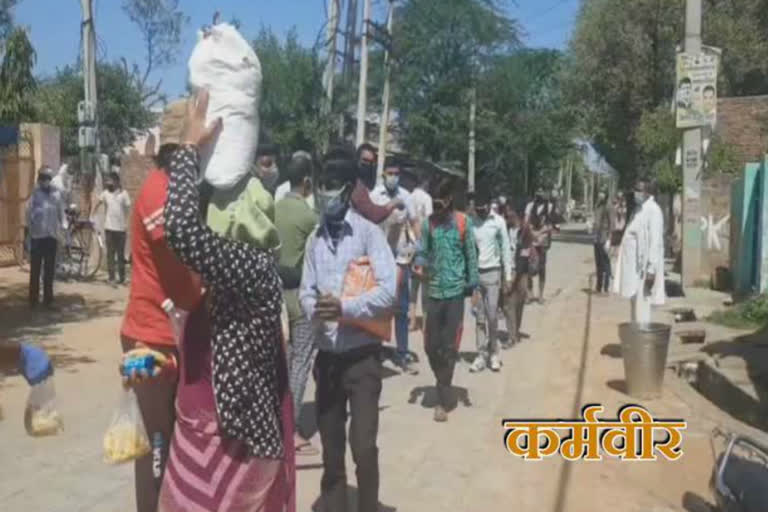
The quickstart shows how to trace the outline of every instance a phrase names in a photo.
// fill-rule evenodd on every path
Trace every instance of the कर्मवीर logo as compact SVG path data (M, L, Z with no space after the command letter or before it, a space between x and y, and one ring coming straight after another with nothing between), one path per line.
M628 461L657 461L657 453L668 460L674 461L682 457L682 431L687 428L687 422L680 420L655 420L645 408L637 405L628 405L620 409L617 420L602 420L597 418L604 408L600 405L586 405L582 411L582 418L577 420L503 420L504 443L508 453L530 461L538 461L558 454L568 461L600 461L603 454ZM558 431L564 431L564 436L559 435Z

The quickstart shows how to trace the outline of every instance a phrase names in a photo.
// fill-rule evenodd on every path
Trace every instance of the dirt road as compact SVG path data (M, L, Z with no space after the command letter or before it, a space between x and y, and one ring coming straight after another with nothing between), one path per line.
M711 423L700 418L673 393L643 404L658 418L683 418L690 423L684 439L685 454L681 461L632 463L607 460L596 463L565 463L556 458L534 463L515 459L504 451L501 421L505 418L576 418L585 403L602 403L609 418L632 399L624 394L622 361L616 357L616 325L627 318L628 306L616 298L596 298L584 292L592 269L592 245L555 243L550 255L547 305L527 307L523 330L530 336L505 354L501 373L469 374L467 361L458 368L455 382L462 402L445 425L432 422L433 382L423 354L421 334L414 334L410 344L421 359L419 376L385 375L379 440L382 510L406 512L460 511L479 512L507 510L573 512L682 510L682 497L694 494L708 499L707 483L712 462L707 436ZM46 345L54 356L61 407L68 428L61 437L33 440L25 435L21 419L26 391L22 378L10 374L0 381L0 402L6 415L0 425L0 500L3 509L29 512L80 511L129 511L133 509L131 469L106 467L101 460L101 438L120 390L116 370L119 353L117 336L126 293L103 284L56 284L62 312L31 314L25 309L26 276L11 268L0 271L0 339L29 339ZM317 505L321 469L319 457L299 459L298 490L300 512ZM468 311L462 348L468 360L474 348L474 324ZM310 385L302 415L312 433L313 390ZM347 467L351 492L354 496L354 466L350 459Z

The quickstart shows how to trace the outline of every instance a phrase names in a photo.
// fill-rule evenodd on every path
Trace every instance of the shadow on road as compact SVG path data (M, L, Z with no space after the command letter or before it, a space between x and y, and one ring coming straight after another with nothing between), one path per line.
M613 358L622 358L621 344L606 344L601 350L600 354L606 356Z
M419 386L412 389L408 401L409 404L415 404L421 396L421 405L425 408L432 408L436 407L438 403L437 396L437 389L433 386ZM466 407L471 407L472 403L467 389L462 387L453 386L453 395L449 409L452 410L460 403Z
M591 333L591 327L592 305L593 296L588 293L586 311L578 378L570 416L572 418L577 418L581 411L586 374L586 365L589 347L589 340ZM573 463L566 460L561 467L557 488L555 505L553 509L554 512L563 512L565 509L566 500L572 472ZM589 275L587 289L593 289L593 276Z
M113 307L118 303L114 300L87 299L80 293L55 293L55 312L40 308L34 310L30 309L28 301L28 288L26 283L17 283L12 285L0 284L0 339L9 339L38 338L51 336L61 332L61 324L81 322L98 317L121 315L121 311Z
M357 488L347 485L347 510L357 510L358 492ZM323 502L323 498L321 496L316 499L311 508L312 512L335 512L328 509ZM380 503L379 504L378 512L396 512L397 508Z

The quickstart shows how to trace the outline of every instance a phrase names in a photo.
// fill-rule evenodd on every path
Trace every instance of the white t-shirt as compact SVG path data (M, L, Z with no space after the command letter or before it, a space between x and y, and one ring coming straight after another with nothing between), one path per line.
M104 190L100 196L100 201L104 203L106 208L104 229L111 231L127 231L127 221L131 206L130 198L127 192L123 189L112 192Z
M395 195L390 195L384 185L379 185L369 194L373 203L382 206L395 199L400 199L405 205L405 209L395 209L386 220L380 224L395 254L397 264L409 264L415 252L414 237L410 225L415 213L411 199L411 195L404 187L399 187Z
M291 189L290 181L286 181L276 188L274 199L275 203L279 201L284 198Z
M419 225L427 218L433 214L433 201L431 195L418 186L413 191L410 196L411 206L415 216L415 221L419 223Z

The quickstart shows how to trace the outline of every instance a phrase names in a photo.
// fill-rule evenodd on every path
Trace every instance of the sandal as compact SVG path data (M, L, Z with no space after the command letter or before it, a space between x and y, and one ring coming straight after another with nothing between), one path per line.
M296 455L303 456L312 456L319 455L319 450L315 447L314 447L310 441L306 441L306 442L296 445L295 449Z

